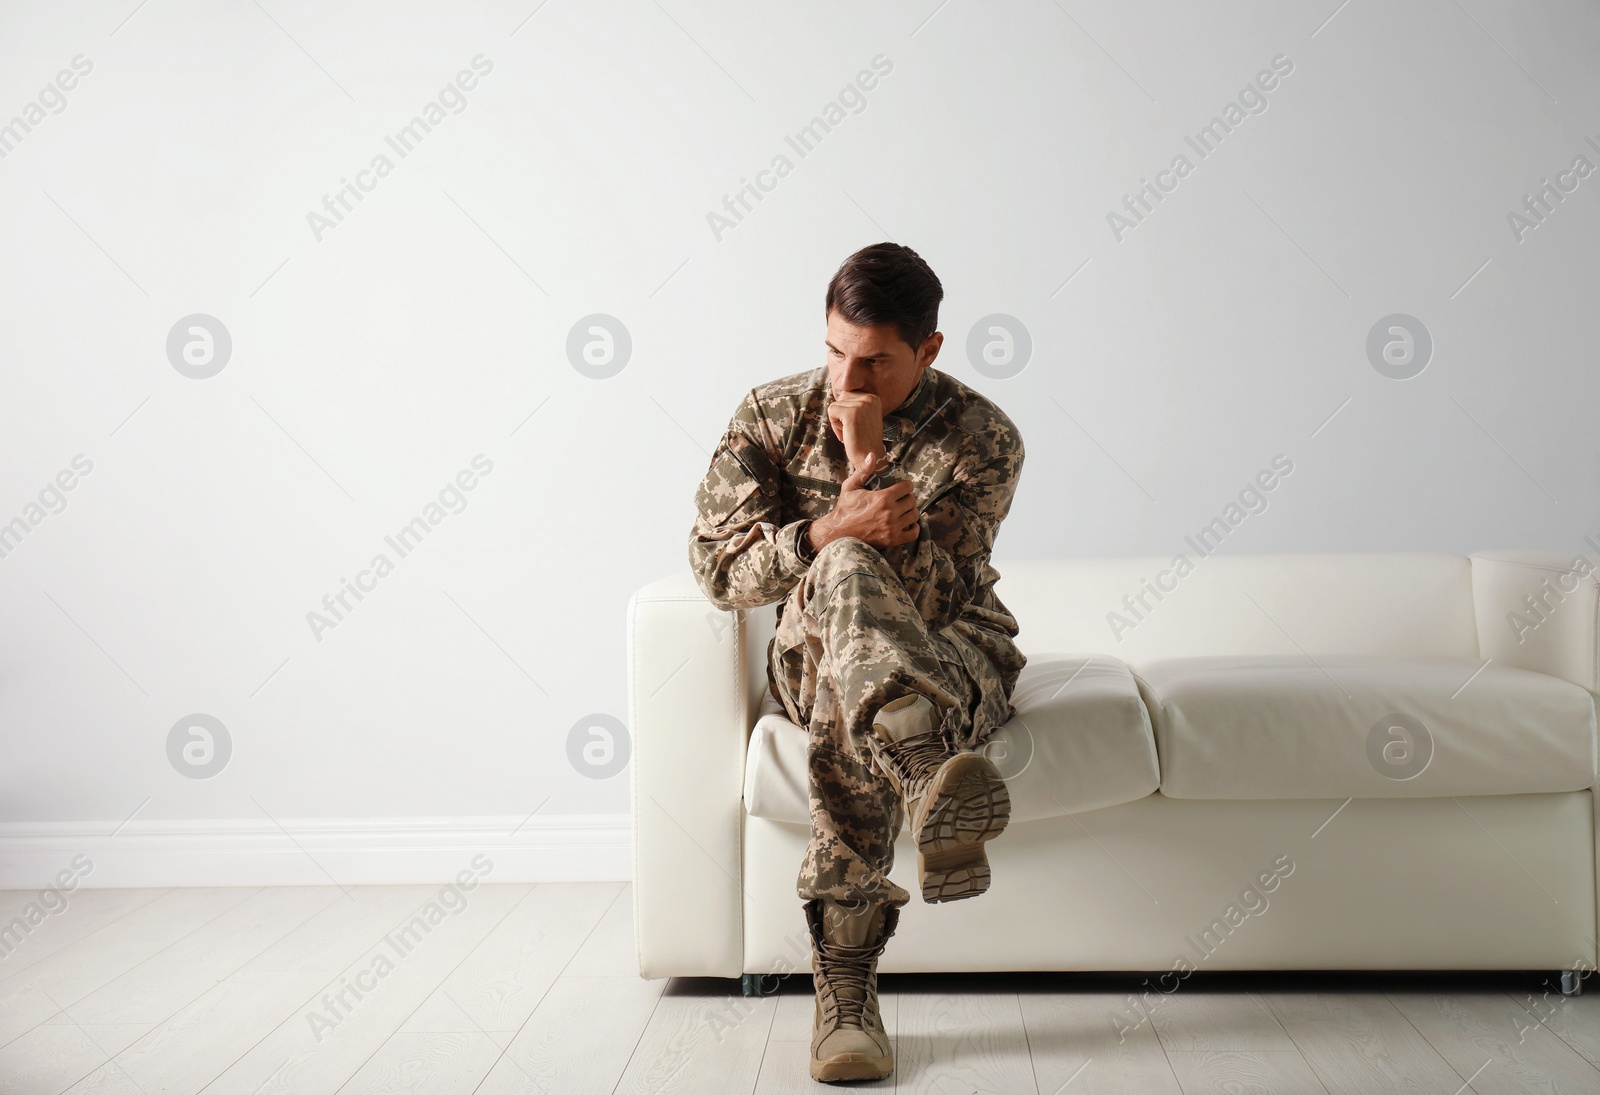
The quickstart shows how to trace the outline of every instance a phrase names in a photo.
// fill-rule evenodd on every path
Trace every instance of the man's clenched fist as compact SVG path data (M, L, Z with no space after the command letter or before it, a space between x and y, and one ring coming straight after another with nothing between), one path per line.
M831 428L843 444L852 470L860 470L870 454L876 453L881 457L885 456L883 437L883 403L876 394L863 391L839 393L830 400L827 412Z
M900 481L878 490L867 489L864 484L869 477L886 467L887 459L879 452L871 452L842 484L839 498L831 512L808 525L807 535L813 550L818 550L833 540L845 537L854 537L874 546L884 548L915 541L920 533L920 516L911 483Z

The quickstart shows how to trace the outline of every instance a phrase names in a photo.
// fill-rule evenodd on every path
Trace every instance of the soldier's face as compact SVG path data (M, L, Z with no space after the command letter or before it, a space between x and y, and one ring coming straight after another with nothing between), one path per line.
M842 319L837 311L831 311L828 317L825 343L831 389L835 395L847 392L866 392L878 396L885 414L892 411L912 392L924 369L937 357L944 336L940 332L930 335L917 353L905 342L893 325L873 327L857 326Z

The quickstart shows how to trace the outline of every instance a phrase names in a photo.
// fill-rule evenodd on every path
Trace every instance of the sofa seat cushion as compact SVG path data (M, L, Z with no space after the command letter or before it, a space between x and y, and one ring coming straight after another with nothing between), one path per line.
M1016 714L981 746L1005 776L1012 798L1012 822L1022 822L1111 806L1147 797L1159 786L1159 768L1151 725L1135 679L1126 665L1107 655L1031 654L1012 694ZM751 816L809 826L806 771L807 731L791 722L769 692L749 741L744 786L745 807Z
M1235 799L1467 796L1574 791L1595 783L1596 722L1593 697L1586 689L1552 676L1472 658L1446 657L1214 656L1164 660L1141 667L1137 676L1153 721L1162 772L1160 790L1170 798Z

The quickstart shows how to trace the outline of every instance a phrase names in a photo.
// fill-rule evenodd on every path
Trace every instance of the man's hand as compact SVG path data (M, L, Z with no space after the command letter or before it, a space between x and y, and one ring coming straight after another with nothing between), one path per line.
M863 484L886 465L886 458L873 452L842 484L840 496L832 511L824 517L812 521L806 532L813 550L819 550L834 539L854 537L874 546L884 548L915 541L920 533L920 516L911 484L903 480L878 490L867 489Z
M869 392L848 392L833 396L829 404L828 413L829 423L834 433L842 442L853 471L864 466L869 455L875 453L882 457L886 456L883 438L883 405L878 396Z

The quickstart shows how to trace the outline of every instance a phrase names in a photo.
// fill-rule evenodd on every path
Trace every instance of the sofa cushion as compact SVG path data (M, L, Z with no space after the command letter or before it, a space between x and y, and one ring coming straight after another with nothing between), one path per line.
M1012 694L1016 715L981 746L1007 779L1014 823L1112 806L1142 798L1156 790L1160 775L1152 728L1134 676L1125 664L1107 655L1031 654ZM745 807L751 816L809 826L806 773L807 731L788 720L779 704L768 694L749 741L744 788Z
M1595 783L1596 720L1592 695L1586 689L1548 675L1468 657L1215 656L1171 659L1145 665L1137 676L1153 721L1160 759L1162 794L1176 798L1231 799L1466 796L1574 791Z

